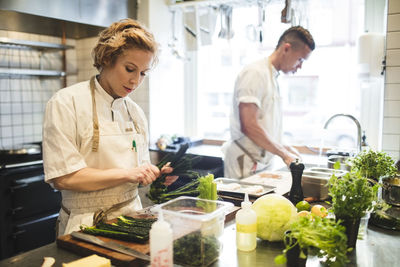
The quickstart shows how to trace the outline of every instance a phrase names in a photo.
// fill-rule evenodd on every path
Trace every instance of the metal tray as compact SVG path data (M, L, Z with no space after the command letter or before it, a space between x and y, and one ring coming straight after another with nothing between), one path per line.
M274 192L274 191L276 187L260 184L241 182L240 180L228 178L218 178L214 180L217 184L217 190L220 195L221 195L244 198L245 192L240 190L243 189L248 188L254 186L261 186L263 190L261 192L253 194L249 193L249 197L252 197L257 198L268 193ZM233 184L231 183L236 183L240 185L240 189L234 190L235 191L228 190L224 190L218 189L218 184Z

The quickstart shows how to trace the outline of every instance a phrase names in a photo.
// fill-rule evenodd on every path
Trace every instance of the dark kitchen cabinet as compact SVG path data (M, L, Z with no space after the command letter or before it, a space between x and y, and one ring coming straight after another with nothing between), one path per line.
M0 259L8 258L19 253L23 252L54 242L55 238L55 227L61 203L61 193L54 189L44 182L43 168L42 164L35 164L31 166L16 167L0 169Z

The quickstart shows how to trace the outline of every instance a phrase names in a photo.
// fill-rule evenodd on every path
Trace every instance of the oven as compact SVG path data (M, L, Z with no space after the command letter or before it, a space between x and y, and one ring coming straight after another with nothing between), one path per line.
M0 178L0 259L8 258L22 252L28 251L55 241L55 228L57 219L61 204L61 193L44 182L44 174L41 154L35 154L33 155L14 155L6 157L1 156Z

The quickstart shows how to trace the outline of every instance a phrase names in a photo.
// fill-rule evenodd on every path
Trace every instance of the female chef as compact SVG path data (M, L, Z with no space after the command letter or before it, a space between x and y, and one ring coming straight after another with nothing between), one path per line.
M142 109L127 96L138 87L157 60L158 47L152 34L136 21L128 18L115 23L100 33L98 41L93 51L94 65L100 73L90 79L60 90L47 102L43 130L43 154L45 181L62 192L62 203L57 225L58 235L63 235L79 229L80 224L92 225L95 221L104 217L110 219L142 208L138 192L138 184L147 185L153 182L162 173L170 173L173 169L165 165L161 170L150 163L148 145L149 141L147 120Z

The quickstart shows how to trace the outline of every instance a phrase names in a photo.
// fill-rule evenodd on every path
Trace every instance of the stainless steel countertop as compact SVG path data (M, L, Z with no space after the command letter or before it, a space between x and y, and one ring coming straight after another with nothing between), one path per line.
M400 261L400 255L399 251L400 245L400 232L381 229L370 225L367 230L367 234L364 240L358 240L356 250L350 255L351 263L347 266L372 267L383 267L397 266ZM283 247L283 243L258 240L256 251L248 252L237 251L235 243L235 224L232 222L226 226L222 239L223 243L223 250L217 262L213 263L211 266L216 267L247 266L251 267L264 266L278 266L274 264L274 257L282 252ZM62 266L62 263L71 262L82 257L66 250L57 247L56 242L37 249L0 261L0 267L17 266L41 266L44 257L54 257L56 260L55 267ZM309 257L307 261L307 266L322 266L319 262L318 258L313 257Z

